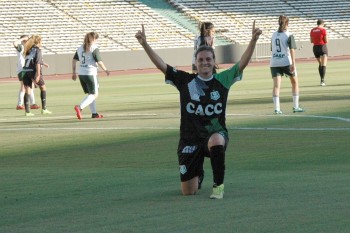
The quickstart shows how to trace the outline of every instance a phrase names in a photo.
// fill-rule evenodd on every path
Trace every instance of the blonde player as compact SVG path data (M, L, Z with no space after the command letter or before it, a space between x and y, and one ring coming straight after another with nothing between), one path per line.
M25 59L23 53L24 49L24 45L30 37L27 35L21 35L19 39L13 42L13 45L16 50L17 54L18 61L17 64L17 75L20 82L20 87L18 95L18 100L16 108L17 110L21 110L25 109L24 105L24 101L25 89L23 83L23 77L22 72L25 61ZM41 107L36 104L35 103L35 99L33 87L32 87L30 95L30 104L31 102L30 108L33 109L38 109Z

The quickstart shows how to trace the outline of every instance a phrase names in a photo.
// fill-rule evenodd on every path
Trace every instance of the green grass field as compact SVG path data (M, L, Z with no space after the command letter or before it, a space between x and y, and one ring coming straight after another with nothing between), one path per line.
M230 140L226 156L225 196L223 200L210 200L212 177L209 159L205 161L206 178L198 195L187 197L181 195L176 151L179 133L179 98L176 88L165 84L163 76L159 74L113 76L100 78L100 96L97 102L98 111L105 115L105 119L92 119L88 108L83 112L85 119L77 121L73 108L84 96L79 83L68 79L46 79L48 109L55 113L49 116L42 116L39 110L32 110L37 115L32 118L24 118L24 112L15 110L19 85L16 79L0 81L1 106L0 111L0 232L8 233L75 232L87 233L118 232L132 233L141 232L212 232L219 233L223 232L332 233L349 232L350 201L350 96L349 61L328 61L326 87L320 87L316 63L298 63L298 69L301 92L300 102L306 113L292 114L291 84L287 78L282 81L281 104L284 115L274 116L271 94L272 84L268 66L248 66L244 74L244 80L234 85L231 90L227 110L227 124L229 128ZM40 92L36 89L36 101L40 104Z

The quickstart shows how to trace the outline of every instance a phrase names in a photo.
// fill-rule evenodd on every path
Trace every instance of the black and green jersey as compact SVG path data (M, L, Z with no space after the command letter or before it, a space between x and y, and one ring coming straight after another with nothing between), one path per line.
M36 46L33 46L30 50L28 55L26 56L25 57L25 61L23 69L23 71L27 72L31 72L35 73L36 71L37 64L43 64L43 61L42 52L40 48Z
M197 75L178 70L175 68L168 65L166 75L165 77L166 83L174 85L179 90L181 107L181 117L180 134L181 140L186 142L197 143L207 139L211 134L218 132L224 133L227 137L227 132L225 120L226 116L226 105L230 87L237 81L242 80L242 74L239 70L239 62L236 65L220 73L214 74L211 79L205 80Z

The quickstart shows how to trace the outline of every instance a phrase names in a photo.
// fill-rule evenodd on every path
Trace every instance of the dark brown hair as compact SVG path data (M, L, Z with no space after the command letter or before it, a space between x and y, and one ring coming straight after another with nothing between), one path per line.
M98 39L99 37L99 35L95 32L90 32L86 34L84 40L84 51L87 52L89 51L93 41Z
M288 24L289 22L289 18L287 16L281 15L279 17L278 24L279 22L279 26L278 31L281 32L286 31L287 29Z
M210 46L202 45L204 46L200 46L197 50L195 54L195 59L197 59L197 57L198 53L203 51L207 51L211 52L214 60L215 62L215 54L214 49ZM218 73L215 71L219 68L217 64L215 63L214 67L213 68L213 74Z
M213 46L213 38L210 38L208 41L208 38L206 39L209 35L209 33L213 28L214 30L214 24L210 22L203 22L200 27L200 41L201 39L200 45L204 45Z

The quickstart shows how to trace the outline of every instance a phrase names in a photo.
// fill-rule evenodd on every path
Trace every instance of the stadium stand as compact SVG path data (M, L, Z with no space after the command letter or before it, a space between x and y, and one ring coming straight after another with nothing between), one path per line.
M137 1L105 0L77 0L73 1L67 0L33 0L29 2L25 0L9 1L0 0L0 17L1 23L0 46L1 56L14 55L14 51L12 47L12 42L22 34L38 34L43 37L44 53L47 54L73 53L78 46L83 42L84 35L90 31L95 31L100 34L99 45L101 51L117 51L142 49L134 37L136 31L141 29L141 23L147 25L148 40L154 48L163 48L192 47L194 34L185 28L179 26L165 17L161 16L146 5Z
M350 1L328 0L321 0L316 4L311 0L307 1L293 0L254 0L249 1L243 0L238 0L234 1L228 0L220 0L216 1L204 0L168 0L168 2L192 19L199 21L211 21L222 33L228 39L235 43L245 44L249 40L251 32L251 21L257 19L257 25L264 31L258 43L268 43L272 34L277 28L277 20L279 15L284 14L290 17L290 29L298 41L309 41L309 30L316 25L317 18L322 18L326 20L330 39L338 39L349 38L350 6Z
M271 35L276 29L278 15L285 14L289 16L291 20L290 29L293 33L297 41L309 41L309 29L315 26L317 17L325 18L330 40L350 38L350 1L330 0L319 0L317 5L311 0L302 1L296 0L196 0L106 0L18 0L14 1L0 0L0 56L12 56L16 54L11 43L22 34L39 34L43 37L44 49L44 54L61 54L74 53L76 47L80 45L86 32L95 31L100 34L99 46L101 51L124 51L141 50L140 46L134 37L136 31L140 29L140 24L145 23L149 41L152 47L158 49L192 47L198 24L205 21L213 22L217 30L218 42L222 44L245 44L250 40L252 20L257 19L257 26L264 30L259 43L269 43Z

